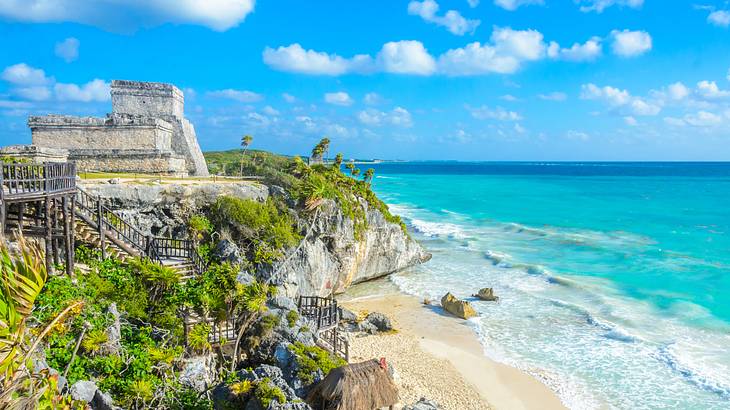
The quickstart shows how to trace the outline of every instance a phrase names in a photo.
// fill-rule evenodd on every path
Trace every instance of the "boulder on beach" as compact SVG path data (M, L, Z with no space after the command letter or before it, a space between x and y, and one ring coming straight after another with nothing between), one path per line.
M477 316L476 312L469 302L459 299L449 292L441 298L441 303L442 307L447 311L452 314L463 319L468 319Z
M496 296L495 297L493 290L493 288L483 288L479 290L477 294L473 295L473 296L485 301L496 301L500 298Z

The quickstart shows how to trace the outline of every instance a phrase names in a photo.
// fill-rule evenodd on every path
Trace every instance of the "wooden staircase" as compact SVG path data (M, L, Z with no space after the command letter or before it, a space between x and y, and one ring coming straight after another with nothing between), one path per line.
M207 267L205 262L199 254L193 242L189 240L179 240L145 235L118 213L104 206L100 198L94 196L79 187L77 193L77 222L74 227L76 237L80 240L102 250L102 257L110 256L123 260L132 257L148 258L154 261L174 269L180 275L180 279L184 281L203 273Z

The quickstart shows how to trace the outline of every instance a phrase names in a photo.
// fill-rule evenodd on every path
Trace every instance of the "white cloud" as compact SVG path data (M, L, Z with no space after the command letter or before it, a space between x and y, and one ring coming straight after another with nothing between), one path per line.
M544 57L546 48L542 34L534 30L513 30L509 28L495 28L491 37L491 44L481 44L477 42L472 43L463 48L451 49L440 56L438 62L440 71L448 75L474 75L490 73L500 73L507 74L516 72L524 62L538 60Z
M376 105L381 104L385 102L384 98L377 93L373 92L370 92L365 95L363 99L364 103L368 105Z
M324 98L325 102L335 105L344 106L349 106L353 104L353 99L345 92L335 92L331 93L325 93Z
M296 102L296 97L295 97L292 95L287 93L283 93L282 96L283 99L288 103L292 103Z
M46 76L44 70L32 67L24 63L21 63L12 65L5 68L1 75L2 79L16 86L39 86L48 84L53 82L53 79Z
M23 109L32 107L32 104L28 102L24 101L16 101L4 100L0 100L0 108L21 109Z
M641 55L652 49L652 38L650 34L644 31L631 31L627 29L621 31L615 30L610 33L613 40L612 47L614 54L623 57L633 57Z
M497 107L494 109L489 108L491 107L484 106L473 108L466 105L466 108L471 114L474 118L482 120L492 119L502 121L519 121L523 119L519 113L512 111L508 111L501 107Z
M726 27L730 26L730 12L725 10L718 10L710 13L707 18L707 21L712 24L721 27Z
M638 121L632 116L625 116L624 119L625 124L630 126L634 126L638 125Z
M516 97L510 94L506 94L499 97L502 100L512 102L516 102L520 100Z
M407 128L411 127L413 124L412 117L409 111L401 107L397 107L389 112L385 112L370 108L359 112L357 117L360 122L365 125L375 127L386 125L392 125Z
M78 58L79 52L79 47L80 43L78 39L70 37L61 42L55 44L55 55L61 58L68 63L74 61Z
M557 42L551 42L547 51L549 57L551 58L577 62L584 61L592 61L599 57L602 53L602 48L601 39L598 37L594 37L582 44L575 43L569 48L561 48Z
M697 127L708 127L720 125L722 122L722 117L716 114L710 112L704 111L700 111L695 114L689 114L684 117L684 121L688 124Z
M98 101L106 101L110 99L110 84L100 79L95 79L81 86L74 84L69 84L59 83L55 84L54 89L57 98L62 101L79 101L83 102Z
M480 2L480 0L467 0L469 7L474 8L478 6Z
M677 83L672 84L667 87L668 95L671 99L676 100L681 100L685 98L689 95L691 91L684 84L680 82L675 82Z
M653 116L659 114L662 105L658 102L648 101L638 97L633 97L628 91L609 86L600 87L590 83L582 86L581 98L589 100L601 100L606 102L612 108L630 112L634 115L643 116Z
M268 115L271 116L279 116L280 114L280 112L272 107L268 105L262 109L262 111L263 113Z
M439 4L434 0L426 0L420 1L414 0L408 3L408 14L419 16L426 21L445 27L451 33L457 35L463 35L467 33L473 33L475 29L479 26L480 20L471 20L464 18L457 10L449 10L442 16L438 15Z
M404 74L429 75L435 72L436 68L436 63L433 57L430 55L421 42L417 41L407 41L389 42L384 44L377 57L377 64L385 72Z
M307 74L338 76L349 72L366 71L372 66L372 57L365 55L357 55L352 58L348 59L335 54L330 54L313 50L305 50L299 43L295 43L288 46L275 49L266 47L263 53L263 59L266 64L280 71L295 72Z
M253 11L255 0L208 0L204 1L194 0L145 0L117 1L77 0L2 0L0 4L0 17L12 20L37 23L56 22L72 22L90 25L113 31L130 32L142 27L152 27L167 23L202 25L218 31L224 31L236 26L244 20L247 15Z
M494 4L506 10L513 11L522 6L529 5L543 5L545 1L541 0L494 0Z
M46 86L30 86L28 87L21 87L12 89L13 93L21 98L30 100L35 101L43 101L48 100L52 97L52 93L50 88Z
M207 93L208 96L216 98L224 98L247 103L256 102L262 100L263 96L257 93L250 91L246 90L224 89L222 90L211 91Z
M714 99L725 98L730 97L730 91L726 90L721 90L715 81L708 81L706 80L698 82L697 87L697 93L701 96L707 99Z
M598 13L603 12L607 8L616 5L624 7L636 8L640 8L643 4L645 0L576 0L576 3L580 3L580 10L583 12L589 12L594 11Z
M561 92L551 92L553 93L545 94L539 94L538 97L539 98L543 100L550 101L563 101L567 100L567 96L565 93Z

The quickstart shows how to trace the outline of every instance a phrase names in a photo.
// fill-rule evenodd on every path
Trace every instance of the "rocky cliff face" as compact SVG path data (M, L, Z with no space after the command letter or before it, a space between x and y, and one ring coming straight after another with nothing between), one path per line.
M387 275L429 260L431 256L419 244L404 233L398 225L388 222L379 211L367 208L367 202L361 203L367 210L368 229L364 231L360 240L356 240L353 221L344 215L333 201L326 201L320 208L314 220L300 221L307 234L298 248L287 250L287 257L270 268L261 270L257 274L284 287L289 297L301 294L326 296L334 292L342 292L351 285ZM286 196L280 188L247 182L237 183L228 182L214 183L149 185L135 184L83 183L89 192L107 199L110 206L119 210L146 233L165 236L183 237L186 230L185 223L188 217L213 203L219 195L229 195L252 200L265 200L269 195Z

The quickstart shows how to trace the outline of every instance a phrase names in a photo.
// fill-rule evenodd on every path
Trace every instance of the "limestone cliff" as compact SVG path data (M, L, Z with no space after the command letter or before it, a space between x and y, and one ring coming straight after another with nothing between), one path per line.
M368 209L365 201L360 202L366 210L368 226L359 240L355 239L354 221L344 215L334 201L325 201L314 216L299 219L305 238L298 247L286 251L286 257L272 267L261 269L257 274L284 287L288 296L301 294L326 296L333 292L341 292L351 285L387 275L426 261L431 257L419 244L404 233L399 225L388 222L378 210ZM189 216L210 206L221 194L262 201L270 195L286 196L280 188L251 182L233 182L186 184L164 184L160 185L93 183L84 182L84 187L93 194L106 198L109 205L119 210L146 233L181 238L186 229L185 222ZM298 211L292 207L292 212L299 215Z

